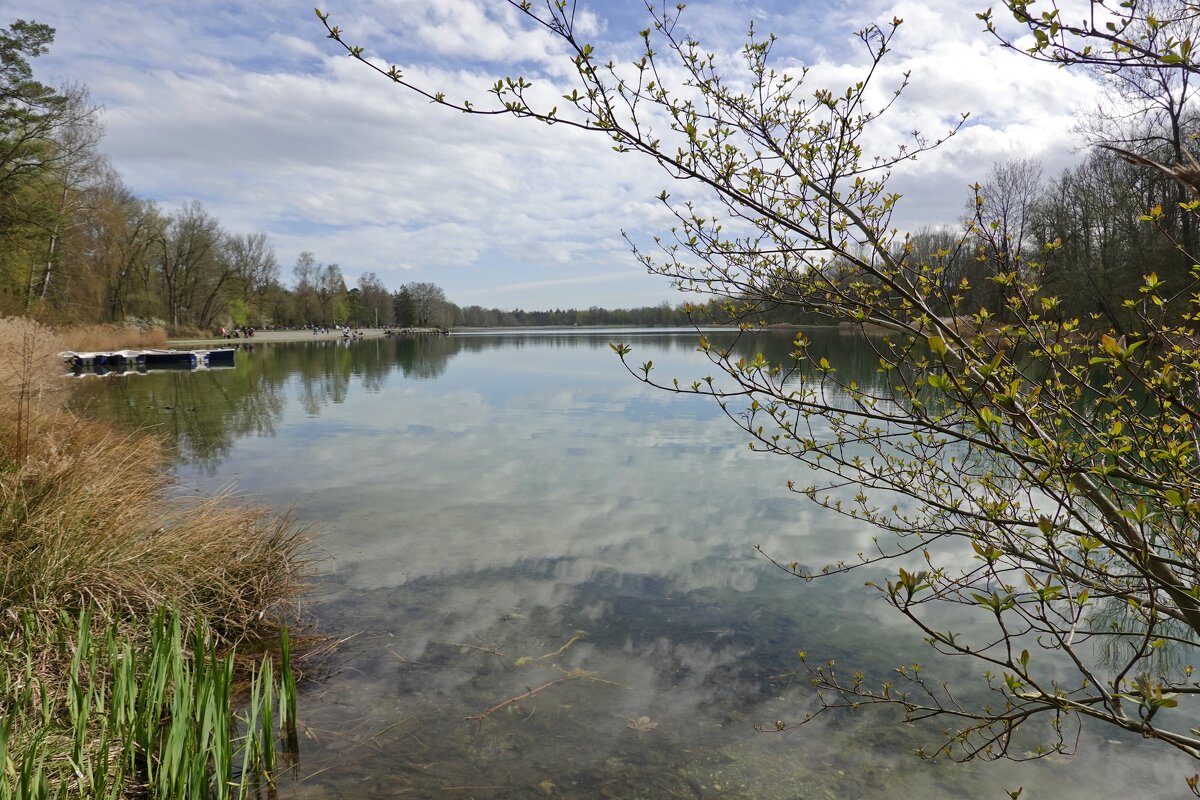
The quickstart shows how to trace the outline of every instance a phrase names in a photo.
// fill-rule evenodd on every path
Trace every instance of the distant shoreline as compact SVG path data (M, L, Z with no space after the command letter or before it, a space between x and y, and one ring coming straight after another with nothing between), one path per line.
M337 340L345 338L339 329L330 329L326 332L314 333L310 330L256 330L252 338L235 338L225 339L219 336L207 338L172 338L168 340L169 346L198 347L211 347L230 346L248 343L274 343ZM354 338L380 338L384 336L384 328L360 329ZM436 329L415 329L423 335L436 333Z
M684 326L669 326L655 327L620 325L600 325L578 326L549 325L536 326L461 327L450 329L452 335L480 335L510 332L526 332L599 333L623 331L635 331L646 334L663 333L703 333L707 331L737 331L736 326L703 326L698 329ZM345 338L339 329L331 329L327 332L315 334L309 330L288 330L256 331L252 338L226 339L220 337L168 339L170 347L217 347L248 343L288 343L310 341L340 340ZM399 330L395 328L365 328L357 330L356 338L382 338L385 330ZM834 328L839 326L816 326L769 325L764 330L797 330L803 328ZM415 335L437 335L439 328L411 329Z

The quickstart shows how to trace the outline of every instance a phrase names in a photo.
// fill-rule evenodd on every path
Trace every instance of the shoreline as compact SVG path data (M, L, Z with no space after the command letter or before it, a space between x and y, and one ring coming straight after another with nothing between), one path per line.
M224 339L220 337L200 338L170 338L167 342L168 347L205 347L211 349L245 344L340 340L344 338L342 332L335 329L325 333L315 334L310 330L256 331L253 337ZM352 338L358 339L383 338L385 328L360 329L361 335ZM436 329L412 329L413 333L407 335L436 335L441 332Z
M252 338L224 339L220 337L200 338L171 338L167 340L167 347L198 348L213 349L251 343L293 343L297 342L341 340L345 338L340 331L335 329L325 333L316 334L306 330L256 331ZM508 331L550 331L573 332L602 330L598 328L583 328L551 326L541 327L516 327L476 328L469 327L450 329L450 335L461 334L501 333ZM354 339L365 339L384 338L384 330L409 330L407 334L397 334L402 337L411 336L435 336L444 335L440 328L416 328L402 329L364 328L359 330L361 335L350 337ZM625 326L611 326L610 330L628 329Z
M325 333L315 334L308 330L257 331L252 338L224 339L220 337L198 338L168 338L167 347L200 348L214 349L249 343L293 343L298 342L340 340L344 338L341 332L335 329ZM702 326L698 328L612 325L614 326L537 326L465 327L450 329L450 334L471 335L500 333L520 331L592 333L604 333L633 330L649 333L664 332L703 332L737 331L737 326ZM383 328L362 328L356 339L384 338L384 330L399 330ZM411 328L409 335L442 335L442 328ZM838 326L812 326L772 325L765 330L796 330L815 327L822 328Z

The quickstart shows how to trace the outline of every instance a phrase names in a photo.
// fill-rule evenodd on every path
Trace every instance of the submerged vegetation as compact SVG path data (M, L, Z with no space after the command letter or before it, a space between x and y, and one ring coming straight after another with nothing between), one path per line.
M0 638L5 643L0 658L0 797L118 797L136 788L158 797L229 797L237 775L268 775L275 766L275 729L294 723L295 684L284 630L302 585L307 539L291 518L239 503L227 494L202 499L174 494L160 443L148 433L123 433L103 423L81 419L62 410L55 354L64 344L53 332L29 320L0 320ZM240 723L233 715L233 702L247 692L249 705ZM276 673L271 658L283 635L282 669Z

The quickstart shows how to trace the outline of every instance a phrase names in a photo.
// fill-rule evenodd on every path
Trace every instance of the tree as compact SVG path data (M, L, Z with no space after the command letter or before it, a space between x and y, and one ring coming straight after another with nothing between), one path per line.
M64 260L63 243L71 241L70 233L81 224L88 210L85 205L91 195L85 191L89 181L101 179L105 164L97 149L101 133L95 108L83 86L72 86L63 92L64 109L63 122L54 132L51 148L55 156L39 176L38 182L43 193L47 196L44 205L47 212L40 222L46 241L45 250L30 273L27 304L47 301L52 287L59 290L55 276L60 263ZM59 291L61 301L66 291Z
M54 29L40 23L18 20L0 32L0 239L4 244L0 265L0 291L11 296L10 304L27 313L35 303L44 304L54 283L52 277L62 256L60 249L70 228L79 223L75 205L83 196L80 191L88 176L98 175L96 145L99 136L96 109L81 86L70 86L60 92L35 80L30 60L44 54L54 39Z
M405 285L393 295L394 320L397 325L404 328L414 327L417 323L417 312L416 303L411 290Z
M263 312L270 321L277 325L297 326L309 324L312 318L304 314L298 305L298 299L295 293L288 290L276 280L264 288L263 295Z
M1197 121L1190 108L1195 90L1192 72L1173 65L1132 66L1120 61L1103 60L1090 62L1089 67L1108 87L1108 96L1092 117L1083 119L1079 126L1090 142L1121 147L1148 157L1163 152L1175 161L1183 160ZM1150 49L1160 52L1169 41L1195 41L1200 34L1200 15L1172 0L1140 0L1134 5L1138 13L1127 17L1125 37L1145 42Z
M261 319L264 315L264 297L269 288L279 280L279 268L275 254L266 235L261 232L239 236L230 236L225 238L225 259L229 264L232 273L229 292L231 301L235 300L246 309L246 316ZM249 319L235 320L235 324L247 324Z
M293 268L293 276L295 280L294 290L296 297L297 310L307 325L316 322L324 324L330 321L319 316L320 310L316 292L319 266L312 252L305 251L298 256Z
M799 334L785 359L745 358L699 337L715 372L693 381L658 380L652 364L635 365L629 345L613 344L633 375L666 391L709 396L747 433L754 448L797 460L825 478L792 490L881 530L875 549L810 572L778 554L767 554L787 573L812 579L876 564L892 574L873 582L884 601L915 625L935 650L984 664L986 698L974 699L928 679L920 667L903 667L897 679L873 683L802 655L827 707L881 704L898 707L908 719L938 718L950 727L928 754L991 758L1069 752L1083 719L1101 721L1200 756L1187 697L1200 691L1188 665L1200 630L1200 451L1195 434L1200 426L1200 349L1191 313L1172 319L1163 308L1180 292L1198 301L1196 277L1168 286L1149 268L1121 308L1137 322L1122 335L1102 318L1065 313L1063 298L1044 287L1044 266L1033 257L1012 268L1013 236L984 237L1003 314L967 304L967 287L943 282L943 259L913 257L918 249L893 230L892 215L900 198L887 190L889 168L941 144L961 124L951 120L942 139L909 138L872 153L867 145L906 83L879 92L873 85L901 20L861 31L868 66L848 87L808 87L806 75L772 67L773 38L751 33L742 53L745 73L727 79L701 44L679 33L679 10L652 11L640 56L624 72L575 35L573 2L510 3L534 25L557 36L571 60L573 86L535 95L527 78L504 78L492 87L493 100L458 104L368 57L319 11L331 37L366 65L401 87L459 111L510 116L598 133L620 152L639 153L705 192L701 203L660 196L677 221L655 254L633 247L643 265L686 289L725 298L723 312L737 319L762 304L785 303L844 322L887 328L886 339L869 339L882 377L870 387L848 381ZM1190 45L1133 43L1116 56L1130 64L1189 61ZM944 607L959 607L975 619L966 631L944 627ZM1092 58L1086 50L1042 51L1068 59ZM979 195L977 219L988 220L990 198ZM1154 226L1164 211L1145 209L1142 224ZM1051 16L1044 38L1066 37ZM553 107L535 104L534 96L566 97ZM1029 2L1011 0L1009 10L1028 16ZM1095 641L1113 645L1098 656ZM1040 243L1052 255L1060 243ZM664 81L682 73L678 88Z
M314 289L319 309L320 318L325 321L334 321L340 324L347 321L347 312L345 300L346 288L340 268L337 264L318 265L315 278Z
M1019 269L1029 253L1029 225L1032 209L1039 193L1041 178L1041 165L1034 159L1020 159L1012 162L994 164L988 177L977 189L969 205L968 220L974 224L973 233L980 241L981 262L988 268L971 276L977 299L994 312L1001 312L999 284L990 279ZM997 288L981 298L980 290L984 286ZM996 254L990 259L987 254Z
M1079 13L1077 8L1069 19L1055 5L1043 10L1035 6L1033 0L1004 0L1000 6L1032 35L1032 40L1022 40L1021 49L1032 58L1060 66L1079 65L1104 69L1136 69L1157 70L1163 66L1190 73L1200 73L1200 66L1193 54L1193 42L1187 35L1179 36L1179 30L1189 29L1199 15L1195 7L1185 3L1161 3L1145 0L1086 0L1087 13ZM1017 49L1016 39L997 26L993 8L976 15L1003 48Z
M300 254L293 268L293 274L296 281L295 291L300 308L308 321L324 324L345 322L347 317L346 288L340 268L337 264L320 264L311 252L305 251Z
M0 33L0 196L11 198L22 181L31 174L36 174L55 162L59 156L53 144L54 135L60 126L70 121L68 100L53 89L35 80L29 60L44 54L53 41L55 29L43 24L18 20Z
M224 256L224 235L217 220L208 213L197 200L185 205L168 223L162 241L158 268L162 284L163 313L173 326L194 325L204 328L211 327L221 309L220 302L221 291L232 274L231 266Z
M103 318L108 321L122 321L129 315L152 318L160 309L155 276L155 254L161 245L167 221L153 203L137 199L114 173L110 172L101 184L92 190L94 197L90 204L92 211L87 217L81 249L92 254L86 263L84 276L75 286L91 286L102 295Z
M366 312L361 289L354 287L347 290L346 302L346 306L348 313L348 320L350 324L357 327L363 325Z
M1078 127L1088 141L1122 154L1180 164L1194 160L1196 154L1193 141L1197 133L1197 116L1193 108L1195 91L1194 76L1189 70L1165 63L1154 66L1131 66L1119 60L1105 59L1091 61L1087 66L1107 87L1106 95L1092 115L1083 117ZM1200 15L1175 0L1139 0L1122 20L1124 38L1145 43L1149 51L1160 52L1172 42L1200 41ZM1170 184L1173 194L1161 223L1171 228L1173 237L1190 250L1196 250L1198 245L1192 214L1178 212L1179 205L1188 200L1188 190L1184 185ZM1172 272L1186 272L1190 264L1178 258Z
M1114 331L1122 334L1137 327L1136 317L1122 300L1136 294L1144 274L1151 270L1174 286L1188 280L1188 270L1179 268L1179 254L1168 240L1141 219L1148 208L1169 204L1175 192L1163 178L1123 160L1109 150L1094 150L1082 163L1058 176L1038 200L1031 217L1030 228L1039 242L1056 242L1055 248L1040 255L1043 287L1061 297L1064 311L1072 315L1100 314ZM1167 305L1183 308L1187 293Z
M390 325L394 317L394 309L391 295L387 291L383 283L374 272L365 272L359 279L357 285L361 298L363 313L362 319L356 320L359 325L369 326Z
M938 265L939 291L945 296L952 296L965 282L976 292L985 292L990 286L985 267L976 258L963 234L962 227L941 226L937 227L925 226L908 236L902 247L895 248L895 257L908 259L918 262ZM949 308L940 310L945 314Z
M447 313L449 304L443 290L435 284L428 282L412 282L404 285L403 289L407 291L412 300L413 308L413 324L417 327L442 327L453 323L453 314Z

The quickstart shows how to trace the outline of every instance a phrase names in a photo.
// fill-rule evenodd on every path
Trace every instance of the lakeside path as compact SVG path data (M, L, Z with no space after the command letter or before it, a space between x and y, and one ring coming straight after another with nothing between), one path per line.
M340 340L344 337L339 330L332 330L326 333L316 334L308 330L282 330L280 331L256 331L252 338L224 339L218 337L210 338L168 339L168 347L191 348L195 347L216 348L248 343L269 343ZM381 338L384 334L384 328L370 329L364 328L358 338ZM431 335L439 333L436 329L412 329L412 334Z
M713 325L694 327L675 326L651 327L617 325L573 326L550 325L546 326L464 327L451 329L450 333L468 334L528 332L608 334L622 332L665 333L694 333L736 331L738 327ZM279 331L257 331L252 339L192 338L170 338L166 347L189 349L212 349L248 343L273 343L338 340L344 338L339 330L314 335L310 330L283 330ZM826 328L844 331L861 331L870 335L886 332L886 329L842 323L837 326L806 326L776 325L768 326L767 330L798 330L804 328ZM444 335L443 330L436 328L411 328L399 336L422 335ZM385 328L362 328L360 338L379 338L384 336Z

